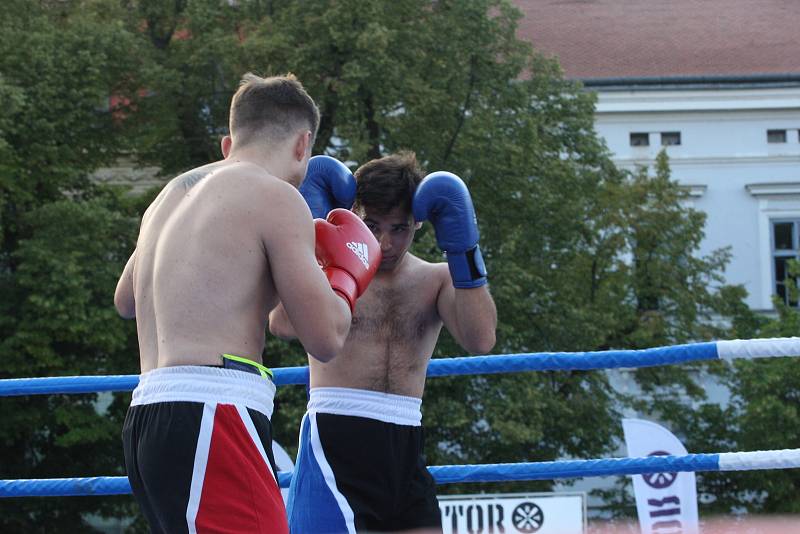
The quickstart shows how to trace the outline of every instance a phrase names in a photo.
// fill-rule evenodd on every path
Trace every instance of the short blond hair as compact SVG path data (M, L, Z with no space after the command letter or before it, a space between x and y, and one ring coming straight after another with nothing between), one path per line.
M295 76L290 73L284 76L261 77L251 73L246 73L241 80L239 88L232 98L230 110L230 133L240 145L248 144L258 137L265 137L272 142L284 140L303 128L312 132L312 142L315 137L319 126L320 116L318 107Z

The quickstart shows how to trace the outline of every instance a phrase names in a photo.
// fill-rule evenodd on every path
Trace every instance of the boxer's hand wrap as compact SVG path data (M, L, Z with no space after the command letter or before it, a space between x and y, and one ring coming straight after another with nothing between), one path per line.
M381 259L380 246L372 233L358 216L346 209L334 209L329 213L327 220L315 219L316 247L316 256L333 289L348 302L351 312L353 312L357 298L364 293L379 267Z
M355 199L356 191L356 182L354 176L344 164L332 157L321 155L310 158L305 177L299 188L300 193L304 198L310 209L314 218L324 219L332 209L337 208L350 209Z
M487 273L478 243L479 233L473 204L467 187L459 177L449 172L439 171L427 175L418 186L412 201L413 215L416 221L430 220L433 225L438 245L446 254L453 283L456 288L475 288L487 284Z

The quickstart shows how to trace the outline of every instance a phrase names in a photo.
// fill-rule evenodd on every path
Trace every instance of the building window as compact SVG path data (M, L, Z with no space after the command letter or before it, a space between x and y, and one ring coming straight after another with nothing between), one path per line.
M630 145L635 147L640 146L649 146L649 133L643 132L631 132L630 135Z
M681 145L681 132L661 132L661 146L672 146Z
M798 228L800 228L800 220L780 220L772 222L772 257L775 293L782 301L788 305L797 307L798 302L790 297L789 292L786 286L786 281L789 276L789 261L798 259L800 255L800 245L798 241Z
M787 143L787 134L786 130L767 130L767 143Z

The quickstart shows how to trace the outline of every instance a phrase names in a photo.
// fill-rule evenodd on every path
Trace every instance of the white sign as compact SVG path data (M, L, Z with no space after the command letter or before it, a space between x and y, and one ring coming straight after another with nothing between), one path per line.
M523 533L528 534L584 534L586 527L586 493L517 493L511 494L466 495L443 495L438 497L442 520L443 534Z
M699 533L695 472L668 472L632 476L641 534L695 534ZM649 421L637 419L623 419L623 428L629 457L643 457L665 455L686 455L687 451L678 438L665 428Z

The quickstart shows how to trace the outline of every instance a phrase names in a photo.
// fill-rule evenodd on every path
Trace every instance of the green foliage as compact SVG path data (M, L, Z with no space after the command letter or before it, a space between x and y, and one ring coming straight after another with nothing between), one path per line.
M239 29L242 13L224 2L209 0L163 2L150 0L129 0L126 18L129 31L136 34L137 46L142 56L140 95L134 99L135 112L129 118L129 126L136 130L134 145L140 161L158 165L167 176L177 172L219 158L219 140L226 127L230 97L242 73L238 57L241 53Z
M12 332L0 344L4 377L113 374L137 372L137 364L134 325L118 320L110 301L119 271L127 258L136 228L131 219L115 209L105 197L85 201L61 200L45 204L22 217L20 227L26 236L12 255L15 266L13 285L3 302L4 327ZM5 415L0 429L2 456L16 461L2 463L2 478L42 478L96 474L122 474L118 435L126 403L122 398L93 394L77 396L26 397L3 399ZM43 506L35 501L26 501L21 507L11 501L0 503L5 509L0 520L9 528L20 529L30 520L35 524L58 524L66 530L85 529L80 515L101 509L97 500L64 500L64 506Z
M277 74L294 71L321 107L322 121L315 149L357 163L400 149L414 150L428 171L447 169L465 178L474 198L499 321L496 352L570 351L649 347L738 335L796 331L796 314L782 309L779 327L765 324L743 304L744 289L722 283L727 250L699 257L704 215L688 207L682 190L670 177L666 154L660 155L654 169L629 173L616 169L593 129L594 97L562 77L558 66L515 38L519 13L508 0L367 2L352 0L328 2L181 0L80 0L34 4L11 0L14 6L0 21L0 350L3 377L137 372L134 326L115 317L112 302L114 283L133 246L138 217L154 193L132 199L91 184L88 173L125 152L169 175L218 158L218 141L226 130L228 102L242 73ZM645 396L630 399L615 393L603 372L530 373L430 380L425 401L429 463L501 462L599 456L613 452L619 440L619 409L627 405L673 424L696 450L733 450L754 444L770 424L797 418L791 369L769 367L785 362L758 362L755 367L693 366L643 370L635 375ZM0 442L3 479L123 473L119 434L128 397L87 395L5 399ZM37 501L1 503L0 524L7 530L80 530L86 512L120 516L135 513L131 498L60 499L57 506ZM744 482L732 477L703 477L704 489L719 496L715 509L728 510L746 488L770 487L763 509L792 509L791 478ZM302 387L280 390L273 422L277 439L292 453L306 398ZM706 373L730 382L735 402L724 408L705 404L699 381ZM269 339L264 360L271 366L304 365L302 347ZM429 228L421 230L414 251L430 260L442 259ZM437 346L437 357L462 353L446 334ZM503 488L547 489L551 482L507 484ZM115 94L115 108L104 105Z
M800 416L800 364L796 358L749 360L736 360L732 366L726 366L718 375L718 381L730 391L730 402L724 407L706 403L698 405L697 410L686 414L680 426L687 434L687 449L699 451L748 451L796 448L800 440L800 434L796 431ZM795 470L771 470L733 473L709 473L697 478L699 490L709 496L708 512L725 513L733 508L758 513L799 513L800 503L797 498L800 478ZM792 337L800 334L800 314L775 297L774 304L778 314L770 320L761 318L753 325L745 325L745 336L735 332L742 337ZM789 274L793 277L798 274L796 262L790 262ZM796 290L795 281L788 279L790 294Z
M116 192L100 190L89 182L88 173L115 158L126 142L108 106L110 94L124 95L132 73L131 36L120 21L104 21L65 2L56 6L12 1L0 21L0 269L0 358L3 362L0 378L136 372L137 364L134 326L118 320L111 301L117 277L131 249L136 230L134 212ZM123 398L95 394L78 396L23 397L2 399L4 416L0 422L0 475L3 479L122 474L122 458L118 437L126 403ZM86 531L86 513L130 514L130 498L61 499L57 507L45 500L3 500L0 504L0 528L4 531Z

